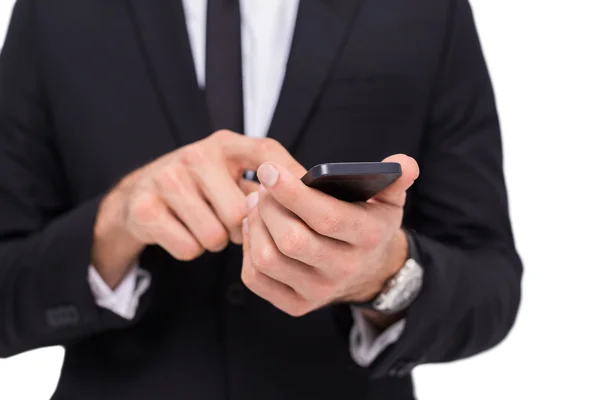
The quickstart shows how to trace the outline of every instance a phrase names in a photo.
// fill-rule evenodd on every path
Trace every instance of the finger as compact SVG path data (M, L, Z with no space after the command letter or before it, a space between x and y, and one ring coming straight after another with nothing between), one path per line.
M279 203L270 195L266 193L260 199L258 209L261 221L278 250L285 256L320 270L328 270L345 261L351 253L352 246L344 242L324 236L318 234L310 228L294 214Z
M193 235L203 248L213 252L221 251L228 244L228 233L211 209L202 197L200 192L196 183L184 169L180 170L184 172L176 173L177 169L170 169L163 173L156 181L159 192L169 208L185 226L189 232Z
M242 274L241 278L246 287L258 296L267 301L277 308L286 313L293 316L300 316L306 314L309 310L306 301L288 287L259 272L251 265L247 265L242 268Z
M193 172L205 197L208 201L219 219L226 228L232 241L237 244L241 244L242 240L241 224L243 219L247 214L246 197L241 189L230 174L225 165L217 162L205 165L201 168L194 168Z
M248 219L245 219L243 225L246 227L243 231L243 262L241 274L241 279L248 289L255 293L258 296L269 302L279 309L291 315L301 315L306 302L292 289L288 286L271 278L257 270L252 263L251 256L252 246L250 236L250 229Z
M248 195L254 192L256 192L260 190L260 184L257 182L246 179L241 179L238 183L239 186L242 191L245 195Z
M157 212L156 217L151 219L146 227L147 232L151 237L153 242L162 248L175 258L182 261L190 261L200 256L205 251L194 237L178 219L169 211L166 206Z
M312 229L321 235L352 244L359 244L363 239L364 235L376 228L374 220L369 215L364 205L344 202L307 186L289 171L281 166L272 163L262 164L257 173L259 179L268 192L284 207L296 215Z
M377 202L401 208L404 207L406 196L406 192L413 184L419 175L419 167L416 161L412 158L403 154L397 154L386 158L383 162L395 162L401 164L402 173L401 177L373 198Z
M271 138L260 138L250 137L228 131L220 131L214 134L215 140L219 141L223 149L226 159L236 162L243 169L252 171L256 171L261 164L268 161L275 162L288 168L299 176L302 176L306 171L289 153L280 143Z
M316 269L303 263L286 256L279 251L260 215L255 210L251 210L249 220L250 243L252 243L251 258L253 267L261 273L291 288L300 295L303 299L313 300L317 298L319 294L324 292L326 284L324 278L320 275Z

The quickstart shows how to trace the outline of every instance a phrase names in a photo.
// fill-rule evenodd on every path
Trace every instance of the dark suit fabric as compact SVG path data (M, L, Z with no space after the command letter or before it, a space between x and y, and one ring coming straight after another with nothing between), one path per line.
M409 310L404 334L368 368L360 368L349 356L348 337L351 321L347 305L330 306L300 318L290 318L244 288L240 281L241 251L236 245L188 263L176 262L159 248L147 248L139 264L152 273L153 282L132 322L96 306L87 279L97 206L106 192L129 172L177 148L204 138L213 131L202 89L198 88L181 4L176 1L144 0L18 0L0 59L0 357L7 357L42 346L61 345L66 348L63 370L54 399L207 399L211 400L280 399L413 399L410 371L415 365L456 360L484 351L502 341L513 324L520 299L521 264L513 243L502 166L501 140L494 96L469 5L466 0L302 0L285 81L269 134L285 146L307 168L321 162L378 161L393 153L407 153L419 161L422 171L407 200L405 226L415 230L425 272L424 290Z

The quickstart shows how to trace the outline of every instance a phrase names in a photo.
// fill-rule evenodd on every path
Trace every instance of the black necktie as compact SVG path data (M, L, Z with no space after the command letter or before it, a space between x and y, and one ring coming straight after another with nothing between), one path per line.
M208 0L207 7L206 54L206 79L205 88L207 101L212 121L213 130L227 129L243 134L243 97L241 43L241 24L239 0Z

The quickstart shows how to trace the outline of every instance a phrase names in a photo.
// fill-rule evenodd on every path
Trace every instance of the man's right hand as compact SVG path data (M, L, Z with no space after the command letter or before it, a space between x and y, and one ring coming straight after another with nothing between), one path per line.
M115 289L146 245L159 245L177 259L187 261L197 258L205 251L216 252L223 250L229 241L242 244L241 224L247 213L246 194L258 189L257 183L243 179L243 173L247 170L255 171L264 162L270 161L282 164L292 169L302 168L277 141L267 138L251 138L228 131L219 131L206 138L176 150L129 174L105 197L100 206L95 227L91 262L107 284Z

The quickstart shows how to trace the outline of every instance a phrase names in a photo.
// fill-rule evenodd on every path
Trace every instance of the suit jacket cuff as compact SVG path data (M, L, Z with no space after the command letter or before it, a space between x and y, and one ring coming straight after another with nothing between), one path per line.
M366 319L357 307L351 307L354 324L350 333L350 352L352 357L357 364L362 367L369 367L378 356L383 353L386 348L398 341L402 334L405 325L405 321L401 320L390 326L385 331L380 333L378 328L373 325L370 321Z
M422 363L453 361L473 355L490 348L503 339L514 321L518 302L518 286L511 281L519 279L510 268L519 266L516 255L499 244L483 248L463 249L445 244L417 233L415 238L421 254L424 271L423 284L420 294L406 312L404 330L400 339L393 345L388 347L371 365L372 376L379 379L388 376L404 376L410 374L413 368Z

